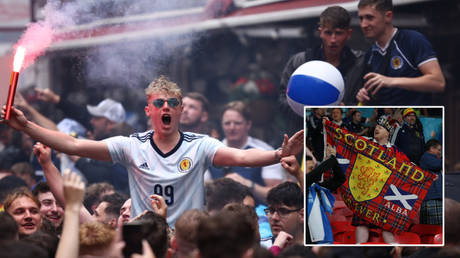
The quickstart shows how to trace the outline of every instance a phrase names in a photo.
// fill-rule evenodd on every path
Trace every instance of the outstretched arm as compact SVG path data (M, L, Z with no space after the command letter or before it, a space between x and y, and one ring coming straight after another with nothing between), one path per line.
M257 149L247 149L245 150L227 147L222 147L218 149L214 157L213 164L217 166L229 166L252 167L260 167L278 163L282 157L299 154L303 150L304 135L304 131L302 130L296 133L290 138L286 135L284 135L284 140L281 148L279 149L270 151Z
M111 157L106 143L102 141L96 141L77 139L69 135L56 131L51 130L41 127L34 123L27 120L22 111L12 107L10 120L3 122L17 130L22 131L30 136L34 139L58 151L68 154L82 156L105 161L111 161ZM2 117L5 113L5 106L2 111Z
M37 158L37 159L43 170L49 186L53 194L62 207L67 207L66 203L65 194L63 188L63 179L60 172L54 165L51 160L51 152L50 148L38 142L34 146L33 151ZM90 214L85 207L81 207L80 214L80 219L82 223L93 220L93 218Z

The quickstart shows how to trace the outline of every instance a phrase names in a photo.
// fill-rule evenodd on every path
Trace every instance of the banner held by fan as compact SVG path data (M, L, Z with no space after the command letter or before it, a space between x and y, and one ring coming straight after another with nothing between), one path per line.
M384 229L398 234L403 231L407 231L412 221L416 215L427 192L436 175L430 172L423 170L411 162L404 153L395 148L388 148L368 139L354 134L326 120L324 126L326 142L336 147L337 154L351 161L346 171L346 181L340 188L344 202L354 213L366 221Z

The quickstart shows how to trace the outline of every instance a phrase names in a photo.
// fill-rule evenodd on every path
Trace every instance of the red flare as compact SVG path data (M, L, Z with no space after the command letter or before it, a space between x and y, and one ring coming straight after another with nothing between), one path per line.
M7 101L6 106L6 110L4 119L9 120L11 112L11 107L13 106L17 85L19 74L25 55L25 50L22 46L18 47L14 57L13 70L11 75L10 84Z

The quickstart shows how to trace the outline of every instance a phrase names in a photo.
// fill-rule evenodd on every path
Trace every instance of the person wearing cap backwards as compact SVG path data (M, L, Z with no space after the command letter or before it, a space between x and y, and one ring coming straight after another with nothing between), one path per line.
M389 116L383 115L378 118L376 126L374 132L374 136L373 141L387 148L391 148L396 157L400 158L404 158L404 156L400 155L401 151L391 144L389 140L395 131L396 121ZM368 241L369 237L369 227L373 228L377 228L376 226L362 219L355 214L352 219L352 225L356 227L356 240L357 244L364 243ZM395 239L393 233L383 230L382 233L383 238L386 243L395 243Z
M151 210L149 195L154 194L162 195L168 206L168 223L173 226L175 221L184 211L195 208L204 209L204 172L211 164L222 167L226 166L257 167L278 163L282 157L299 154L303 149L303 129L289 138L286 134L281 148L274 150L247 149L245 150L228 147L216 139L203 135L179 131L179 120L183 110L181 90L176 83L169 81L165 76L161 76L148 85L145 91L147 102L145 108L145 113L152 122L153 130L133 134L128 137L118 136L99 141L78 139L59 132L45 129L28 120L21 111L12 107L10 120L4 122L10 126L29 135L33 138L52 148L64 153L119 163L127 167L129 176L129 188L132 201L131 214L134 218L146 209ZM2 108L2 116L4 116L6 107Z
M421 157L423 155L425 143L422 124L417 122L417 117L415 112L413 108L408 108L403 111L403 122L402 126L398 129L394 143L394 144L404 152L412 162L418 165Z

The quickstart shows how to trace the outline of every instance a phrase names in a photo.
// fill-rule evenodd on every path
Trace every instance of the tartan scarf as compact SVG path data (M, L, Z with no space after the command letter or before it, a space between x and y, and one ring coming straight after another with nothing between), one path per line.
M429 188L435 177L433 173L423 170L412 163L403 152L393 146L389 147L383 146L373 141L354 134L326 120L324 127L326 142L336 147L337 154L351 161L346 171L346 181L340 188L344 202L359 217L368 222L384 229L398 234L403 231L407 231L418 210Z

